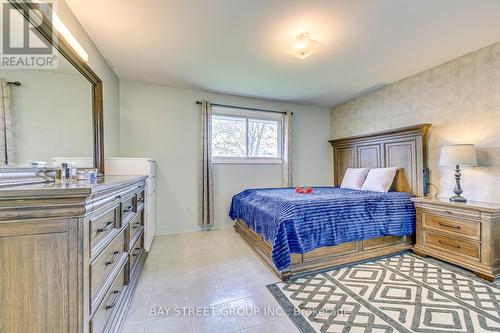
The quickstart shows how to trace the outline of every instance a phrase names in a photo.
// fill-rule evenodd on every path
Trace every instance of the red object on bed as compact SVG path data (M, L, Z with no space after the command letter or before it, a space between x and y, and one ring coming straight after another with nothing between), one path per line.
M313 190L311 186L307 187L303 186L305 187L296 187L295 190L296 193L304 194L308 194L313 193Z

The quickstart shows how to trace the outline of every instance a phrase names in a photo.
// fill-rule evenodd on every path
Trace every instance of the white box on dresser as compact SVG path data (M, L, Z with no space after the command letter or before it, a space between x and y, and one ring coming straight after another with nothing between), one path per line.
M126 175L130 176L135 175L147 175L145 194L146 192L145 217L145 235L144 246L148 253L155 234L156 212L156 163L153 159L145 158L113 157L115 158L105 158L105 173L108 175Z

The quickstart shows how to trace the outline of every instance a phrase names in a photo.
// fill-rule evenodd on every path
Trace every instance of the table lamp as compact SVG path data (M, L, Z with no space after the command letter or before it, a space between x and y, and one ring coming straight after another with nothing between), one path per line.
M455 166L455 178L456 182L455 187L453 191L456 194L450 198L450 202L461 202L463 203L467 201L464 197L461 196L462 192L460 181L461 175L460 166L477 166L477 159L475 147L473 144L458 144L456 145L449 145L441 147L441 151L439 164L442 166Z

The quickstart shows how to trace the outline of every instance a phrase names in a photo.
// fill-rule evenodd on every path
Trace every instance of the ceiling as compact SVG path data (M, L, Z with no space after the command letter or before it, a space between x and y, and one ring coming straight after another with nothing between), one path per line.
M302 104L330 107L379 87L419 72L490 44L500 41L500 1L496 0L364 0L143 0L66 0L80 22L109 62L120 79L145 82L228 94L294 102ZM293 58L284 52L300 32L308 32L311 37L326 44L321 49L304 60Z

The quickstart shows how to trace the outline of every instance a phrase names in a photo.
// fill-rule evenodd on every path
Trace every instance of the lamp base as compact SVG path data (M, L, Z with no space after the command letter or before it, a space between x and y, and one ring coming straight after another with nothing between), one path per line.
M455 196L449 198L450 202L458 202L463 203L467 202L467 199L459 195L455 195Z
M453 191L455 195L449 198L450 202L457 202L464 203L468 201L463 197L461 195L463 192L461 188L460 182L461 174L459 165L456 165L455 172L455 178L456 182L455 187Z

